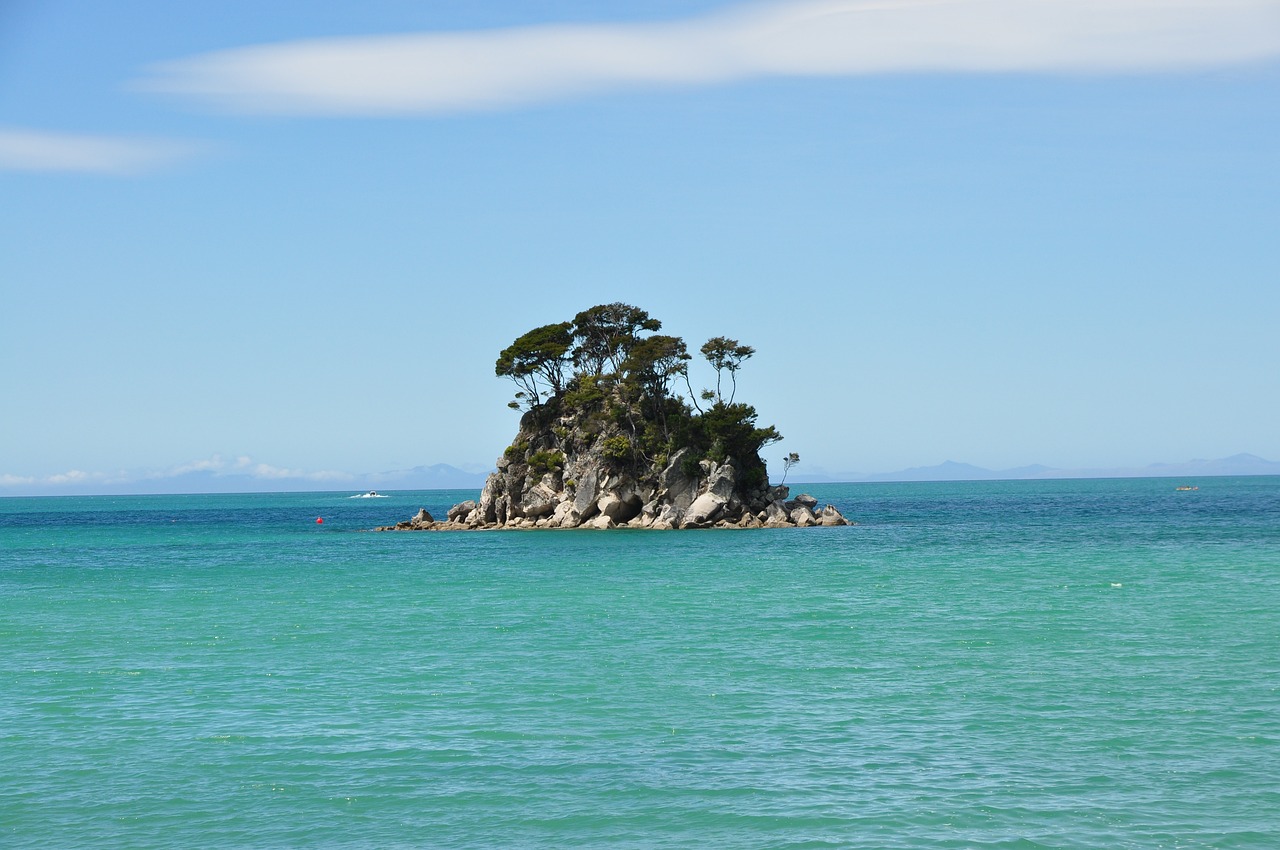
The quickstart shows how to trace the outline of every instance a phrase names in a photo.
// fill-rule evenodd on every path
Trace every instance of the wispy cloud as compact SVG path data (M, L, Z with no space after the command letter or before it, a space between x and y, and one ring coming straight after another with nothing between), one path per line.
M0 170L51 172L72 172L114 175L133 175L163 168L200 153L203 146L188 143L151 139L58 133L28 129L0 127Z
M152 480L170 479L197 474L219 477L235 476L263 480L274 480L291 479L301 481L323 482L328 481L343 482L352 480L355 476L349 473L329 470L313 471L280 467L254 461L251 457L242 455L229 459L215 453L209 458L186 463L164 470L146 473L143 477Z
M275 489L312 489L325 486L347 486L361 477L345 472L329 470L313 471L280 467L256 461L246 455L229 458L216 455L163 469L123 470L112 472L73 470L40 476L0 474L0 493L31 495L103 492L186 492L189 487L198 490Z
M634 86L705 85L753 77L928 72L1064 72L1087 73L1166 71L1263 60L1280 56L1280 0L801 0L738 6L707 16L672 22L617 25L554 25L493 30L296 41L209 53L157 66L141 87L192 97L236 111L291 114L366 115L424 114L503 108Z

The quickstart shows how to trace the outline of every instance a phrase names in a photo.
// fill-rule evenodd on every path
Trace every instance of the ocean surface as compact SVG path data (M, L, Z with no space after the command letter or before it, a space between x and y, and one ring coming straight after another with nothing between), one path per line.
M860 523L853 528L663 532L370 533L366 529L408 518L423 506L437 515L474 492L394 493L387 499L351 499L349 493L0 499L0 847L110 848L1280 848L1280 477L834 485L800 486Z

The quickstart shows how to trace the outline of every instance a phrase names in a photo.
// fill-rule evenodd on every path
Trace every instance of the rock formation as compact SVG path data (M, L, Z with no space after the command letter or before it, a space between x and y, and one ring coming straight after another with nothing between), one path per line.
M718 464L708 460L697 461L692 472L686 468L692 452L682 448L654 475L640 475L613 467L591 449L567 459L563 467L546 470L532 469L526 459L504 456L486 483L479 501L467 500L450 509L445 521L435 521L424 508L413 519L377 530L455 530L561 528L607 529L620 527L656 529L763 528L842 526L850 524L833 505L818 510L815 498L802 494L790 500L788 486L744 486L737 463L732 458ZM515 444L534 443L534 436L522 430Z
M666 529L840 526L849 524L833 505L817 511L817 501L806 494L790 500L787 486L769 486L759 448L782 438L773 427L757 428L755 408L734 401L738 368L755 350L730 339L715 336L701 350L716 372L715 388L695 397L688 380L686 345L678 337L642 336L661 327L649 314L628 305L611 303L580 313L574 321L533 329L501 353L494 371L513 379L520 388L512 407L526 406L518 432L484 485L479 501L467 500L451 508L441 522L422 509L413 519L378 530L444 530L516 528L635 528ZM683 377L690 388L690 401L671 390L672 378ZM570 362L576 368L570 376L563 373ZM725 374L733 385L725 392Z

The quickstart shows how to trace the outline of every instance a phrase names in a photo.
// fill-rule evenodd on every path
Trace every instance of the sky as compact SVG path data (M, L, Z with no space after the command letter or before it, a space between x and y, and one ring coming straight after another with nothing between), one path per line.
M870 474L955 460L985 467L1107 468L1249 453L1280 458L1280 0L800 0L752 3L700 0L397 0L174 3L169 0L4 0L0 23L0 495L124 491L195 471L326 489L360 487L370 474L444 462L476 472L490 467L517 430L510 385L492 372L497 353L523 332L613 300L639 305L696 349L709 336L731 336L757 349L740 374L739 394L786 437L765 458L797 451L810 472Z

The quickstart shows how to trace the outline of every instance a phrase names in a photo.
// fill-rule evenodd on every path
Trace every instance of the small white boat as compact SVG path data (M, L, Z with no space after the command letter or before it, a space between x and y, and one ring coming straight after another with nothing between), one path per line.
M381 494L374 490L371 490L366 493L358 494L354 495L348 498L387 498L387 495Z

